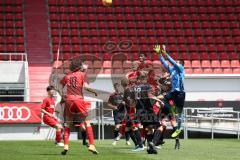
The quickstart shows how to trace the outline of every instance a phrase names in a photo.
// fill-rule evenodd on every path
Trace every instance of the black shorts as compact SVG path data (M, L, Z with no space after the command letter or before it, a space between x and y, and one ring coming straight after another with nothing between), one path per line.
M139 109L139 111L152 109L153 111L153 105L150 100L149 98L145 99L138 99L136 105L136 110L138 111Z
M160 119L159 115L152 112L145 112L147 113L143 114L140 120L140 121L143 126L144 127L148 127L153 126L151 127L156 128L160 127Z
M177 112L178 113L182 113L185 101L185 92L181 91L172 91L174 92L170 92L166 97L166 100L171 100L171 98L174 102L176 106Z
M123 112L113 111L113 114L115 125L122 124L123 121L125 117L125 113Z

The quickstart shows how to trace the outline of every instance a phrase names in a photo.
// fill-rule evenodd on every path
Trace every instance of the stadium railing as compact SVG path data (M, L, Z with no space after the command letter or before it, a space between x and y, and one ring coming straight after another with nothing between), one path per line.
M23 97L24 102L25 101L29 101L29 88L28 71L28 62L27 53L0 53L0 61L9 62L21 62L25 63L24 67L25 73L25 82L24 87L18 87L14 85L10 86L12 87L6 87L8 88L6 89L14 90L24 90L24 94L15 94L11 95L7 94L1 94L0 97ZM1 88L4 90L5 88Z
M4 57L4 59L0 58L0 61L27 61L25 62L29 61L27 59L27 53L0 53L0 57Z
M202 132L211 133L211 138L214 139L214 135L215 133L224 134L228 134L237 135L238 140L240 136L240 112L236 111L235 110L234 112L232 108L184 108L184 138L187 139L188 137L188 132L191 131L195 131Z

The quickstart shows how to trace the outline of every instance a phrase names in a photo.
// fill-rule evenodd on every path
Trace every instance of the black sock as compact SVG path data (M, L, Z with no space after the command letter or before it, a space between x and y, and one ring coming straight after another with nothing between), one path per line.
M160 142L163 142L164 138L164 132L162 132L161 137L159 139Z
M87 135L86 136L86 131L81 131L82 138L84 145L86 143Z
M173 131L174 133L177 129L177 126L173 127Z
M155 130L153 137L153 142L156 146L157 144L157 143L161 137L162 133L160 130Z
M146 138L149 144L150 141L151 143L153 139L153 134L148 134L147 133Z
M127 131L130 136L132 140L136 147L138 145L137 142L136 138L132 130L128 131Z
M120 131L115 129L114 132L114 138L115 140L118 136L119 132Z
M134 132L137 142L138 145L141 149L143 146L141 138L141 134L139 130L135 130Z
M130 140L130 136L129 132L125 132L125 137L126 141L129 141Z

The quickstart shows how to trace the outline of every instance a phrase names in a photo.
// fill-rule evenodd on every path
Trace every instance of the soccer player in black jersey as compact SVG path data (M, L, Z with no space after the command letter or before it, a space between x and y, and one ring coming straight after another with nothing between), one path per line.
M151 86L148 82L147 80L147 76L143 74L138 77L139 83L134 87L136 102L136 116L137 114L136 120L140 121L144 128L146 128L147 132L147 136L146 136L148 143L149 148L148 148L147 152L150 154L157 154L156 147L155 149L155 144L160 137L162 133L157 129L160 127L159 116L155 114L153 106L154 102L154 100L157 100L157 96L156 98L154 94L155 91L153 91Z
M114 85L114 93L111 94L108 101L108 106L112 109L113 109L114 120L115 124L114 135L114 140L113 145L117 145L116 144L119 139L119 130L125 117L126 113L125 102L123 100L123 94L124 93L120 92L120 84L116 83ZM128 144L130 143L129 140L130 139L129 134L125 134L126 142Z

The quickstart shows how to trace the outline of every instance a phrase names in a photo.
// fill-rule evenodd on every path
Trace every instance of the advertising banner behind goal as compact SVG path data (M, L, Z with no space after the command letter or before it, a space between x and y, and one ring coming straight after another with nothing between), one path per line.
M0 123L22 123L41 123L41 108L40 103L0 103Z

